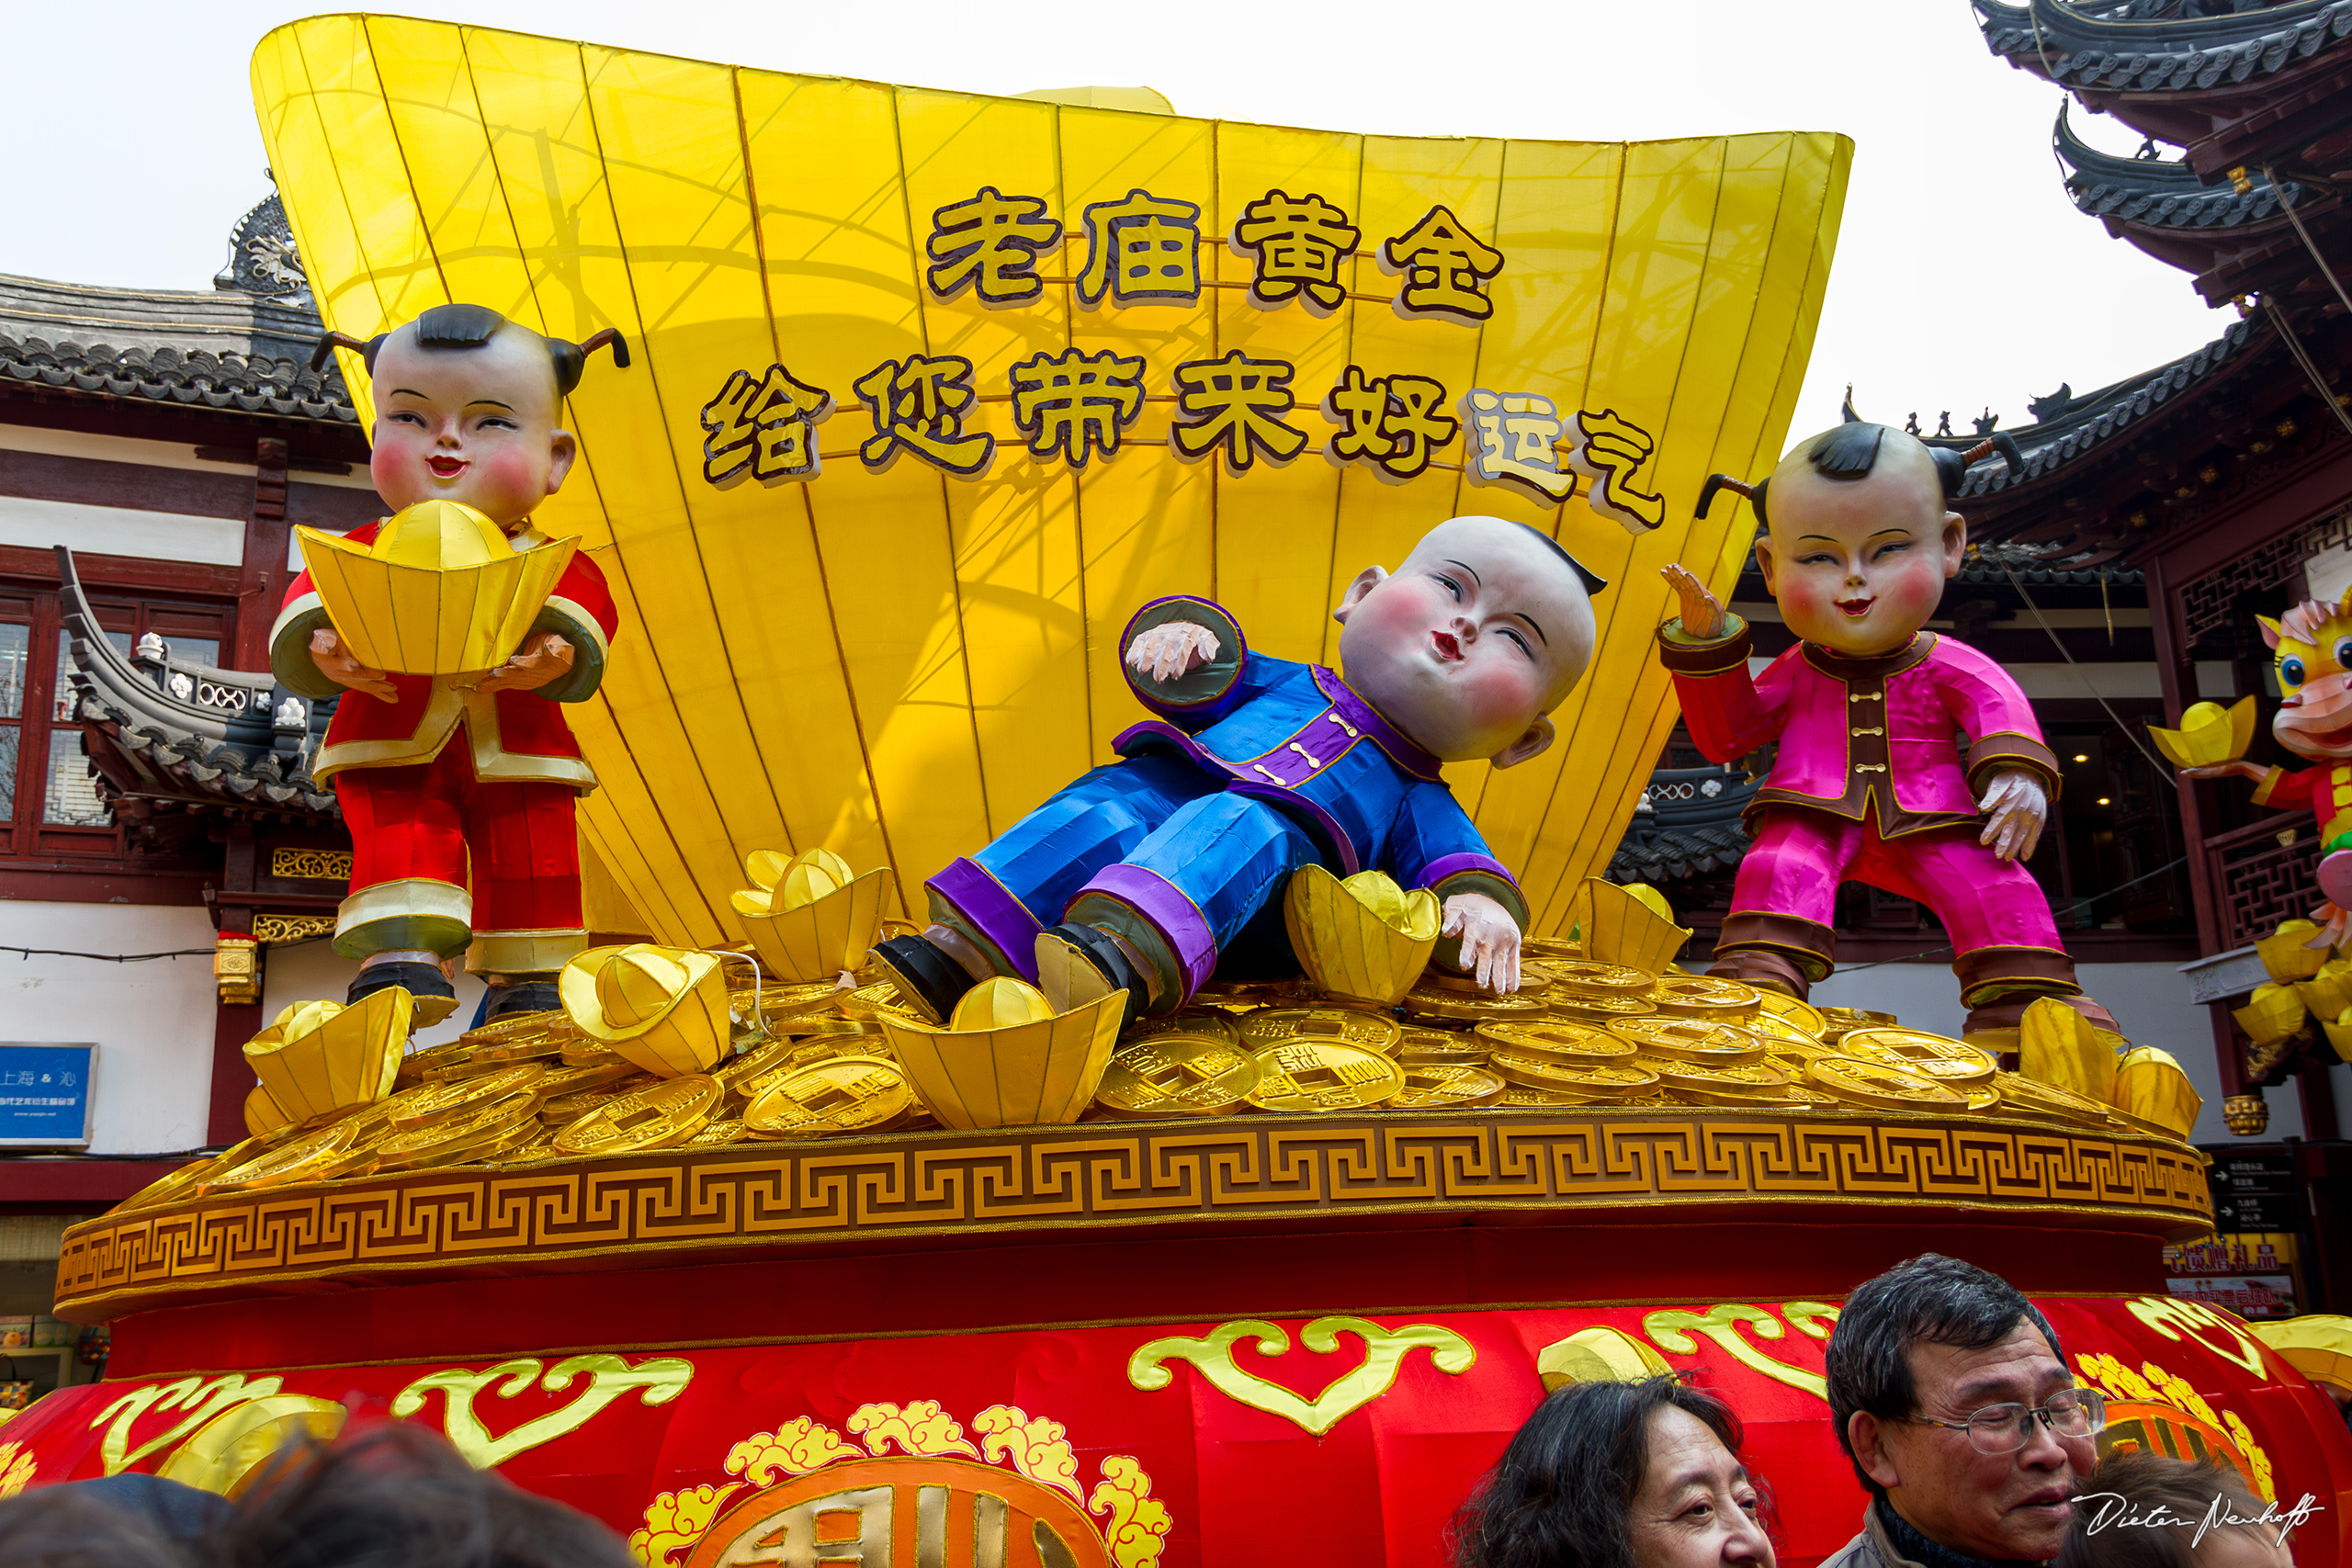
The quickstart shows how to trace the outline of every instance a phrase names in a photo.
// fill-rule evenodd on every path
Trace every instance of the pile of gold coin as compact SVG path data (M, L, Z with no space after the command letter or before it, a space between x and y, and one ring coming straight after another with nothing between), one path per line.
M1587 958L1569 942L1530 942L1520 991L1501 997L1432 968L1390 1012L1317 994L1302 980L1265 985L1211 983L1183 1010L1130 1024L1102 1077L1088 1120L1519 1109L1699 1107L1769 1112L1984 1113L2115 1131L2128 1123L2102 1103L2006 1072L1974 1044L1902 1026L1890 1015L1816 1007L1729 979L1675 972L1663 975ZM935 1126L894 1056L880 1021L910 1016L877 972L831 984L763 984L731 992L735 1053L707 1072L660 1078L609 1050L555 1012L513 1015L406 1057L389 1098L278 1129L174 1172L130 1200L133 1205L458 1165L502 1168L746 1142L876 1135Z

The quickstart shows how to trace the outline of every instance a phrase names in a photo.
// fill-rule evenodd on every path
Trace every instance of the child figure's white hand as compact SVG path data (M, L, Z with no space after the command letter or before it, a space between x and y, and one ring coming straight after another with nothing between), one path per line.
M1980 837L1980 844L1994 846L2000 860L2013 862L2030 858L2033 853L2048 817L2048 794L2040 777L2026 769L2004 769L1994 774L1977 808L1991 815Z
M1220 641L1208 628L1193 623L1171 621L1144 631L1128 646L1125 662L1138 674L1162 682L1179 678L1211 662L1219 652Z
M316 670L338 685L389 702L396 702L399 694L385 671L363 664L343 646L336 633L326 626L312 631L308 652Z
M1443 919L1441 936L1460 938L1459 968L1486 988L1502 995L1519 988L1521 931L1509 911L1495 899L1479 893L1463 893L1448 897L1442 906Z

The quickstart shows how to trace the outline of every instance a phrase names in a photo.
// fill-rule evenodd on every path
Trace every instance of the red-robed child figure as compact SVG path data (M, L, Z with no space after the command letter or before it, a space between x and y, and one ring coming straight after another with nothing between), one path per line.
M602 573L583 551L575 554L520 647L497 669L454 675L389 673L359 664L343 646L307 570L292 583L271 637L272 671L286 687L310 699L343 694L311 772L334 783L354 845L354 871L336 921L335 952L362 962L347 1000L395 985L414 993L427 1022L454 1008L456 995L442 964L460 953L489 982L488 1015L559 1007L553 975L585 945L573 803L597 782L570 732L560 705L584 700L599 686L616 618ZM360 351L372 378L376 412L370 472L379 494L395 513L427 500L462 502L496 522L517 551L548 542L531 527L531 513L565 480L575 457L575 437L556 424L561 398L577 386L585 355L609 340L627 365L616 333L600 333L582 344L544 338L481 306L444 305L367 343L331 333L315 358L339 344ZM372 543L381 521L348 534L352 544Z
M1712 972L1804 996L1833 969L1835 895L1841 880L1867 882L1927 904L1949 932L1970 1032L2014 1027L2033 998L2055 996L2109 1030L2113 1019L2082 993L2041 890L2019 863L2034 852L2060 778L2026 695L1994 660L1923 628L1966 556L1965 522L1946 508L1973 458L2006 445L2004 437L1964 454L1930 448L1904 432L1852 420L1797 445L1768 479L1750 487L1716 475L1702 495L1701 515L1718 487L1749 496L1761 528L1754 548L1766 585L1799 643L1751 678L1747 628L1679 564L1664 569L1682 610L1657 632L1694 743L1713 761L1727 762L1775 742L1778 756L1748 814L1754 845L1741 862ZM1968 737L1964 762L1953 733Z

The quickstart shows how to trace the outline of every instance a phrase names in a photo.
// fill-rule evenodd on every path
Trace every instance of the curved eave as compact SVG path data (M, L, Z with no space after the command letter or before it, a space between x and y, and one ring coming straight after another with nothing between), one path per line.
M2301 204L2311 198L2305 186L2292 180L2276 187L2264 176L2248 171L2248 188L2243 195L2231 184L2207 186L2187 162L2120 156L2091 147L2073 131L2064 102L2053 130L2053 151L2070 172L2064 186L2072 202L2087 215L2152 229L2193 230L2232 229L2287 222L2280 199Z
M2277 73L2352 37L2352 0L2307 0L2224 16L2124 20L2091 16L2052 0L2034 0L2023 6L1973 0L1989 50L2019 66L2067 85L2145 93L2201 91Z

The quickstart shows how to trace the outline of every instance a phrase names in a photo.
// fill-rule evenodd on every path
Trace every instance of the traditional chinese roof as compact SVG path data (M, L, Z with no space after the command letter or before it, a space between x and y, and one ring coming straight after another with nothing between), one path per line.
M0 389L14 384L75 394L210 409L354 427L358 415L334 366L313 373L307 358L322 327L306 297L295 304L227 289L208 292L116 289L0 275Z
M340 817L334 795L312 780L309 768L334 705L294 697L267 674L227 671L171 658L157 639L126 658L101 630L81 587L71 550L60 546L61 606L74 666L69 676L92 765L118 818L152 844L174 844L195 829L197 818L216 810L311 822Z
M1729 877L1751 842L1741 827L1740 816L1760 784L1740 773L1711 766L1687 769L1664 768L1654 771L1625 834L1604 874L1611 883L1657 883Z
M2147 135L2186 148L2189 165L2205 181L2301 149L2342 122L2348 111L2337 92L2352 75L2352 0L2290 0L2279 5L2233 5L2222 15L2206 15L2210 0L2030 0L2024 6L1974 0L1988 47L2013 66L2059 84Z

